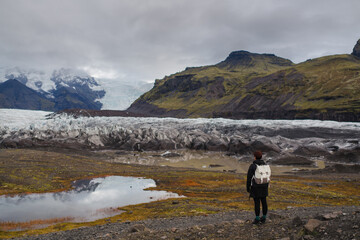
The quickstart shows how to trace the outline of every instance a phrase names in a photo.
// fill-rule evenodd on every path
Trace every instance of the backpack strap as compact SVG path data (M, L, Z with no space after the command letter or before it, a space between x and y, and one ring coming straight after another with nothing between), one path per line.
M255 177L255 173L258 166L257 164L253 163L254 166L255 164L255 168L254 173L251 180L251 185L252 187L253 183Z

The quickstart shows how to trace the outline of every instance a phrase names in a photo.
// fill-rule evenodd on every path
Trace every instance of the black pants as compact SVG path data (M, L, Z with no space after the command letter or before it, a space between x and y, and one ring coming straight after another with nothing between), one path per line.
M256 216L259 216L260 214L260 202L261 200L262 208L263 215L266 215L268 210L267 201L266 202L266 197L262 197L264 198L254 198L255 208L255 212Z

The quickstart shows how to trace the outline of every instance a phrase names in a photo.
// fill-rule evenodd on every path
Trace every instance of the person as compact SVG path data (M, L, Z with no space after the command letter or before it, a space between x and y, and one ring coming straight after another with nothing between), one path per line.
M249 167L247 175L247 191L254 200L255 216L256 216L253 222L253 224L265 223L268 209L266 197L268 196L268 188L269 184L268 183L262 184L257 184L253 178L254 175L257 167L257 165L263 165L267 164L262 160L262 152L260 151L256 151L255 153L254 151L254 156L255 160L253 162ZM261 202L263 215L260 219L260 204Z

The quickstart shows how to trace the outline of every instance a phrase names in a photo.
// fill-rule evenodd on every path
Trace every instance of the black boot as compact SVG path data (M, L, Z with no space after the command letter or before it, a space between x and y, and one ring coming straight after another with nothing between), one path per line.
M260 222L261 221L255 218L253 222L251 223L254 224L259 224Z

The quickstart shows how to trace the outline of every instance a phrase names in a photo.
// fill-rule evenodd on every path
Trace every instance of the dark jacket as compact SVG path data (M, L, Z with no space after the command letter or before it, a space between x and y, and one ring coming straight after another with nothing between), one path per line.
M247 186L247 192L251 193L250 194L250 197L257 198L262 198L268 196L268 184L256 184L254 180L253 179L254 173L255 175L256 165L254 164L261 165L265 165L265 162L262 160L256 159L249 167L247 175L247 183L246 188Z

